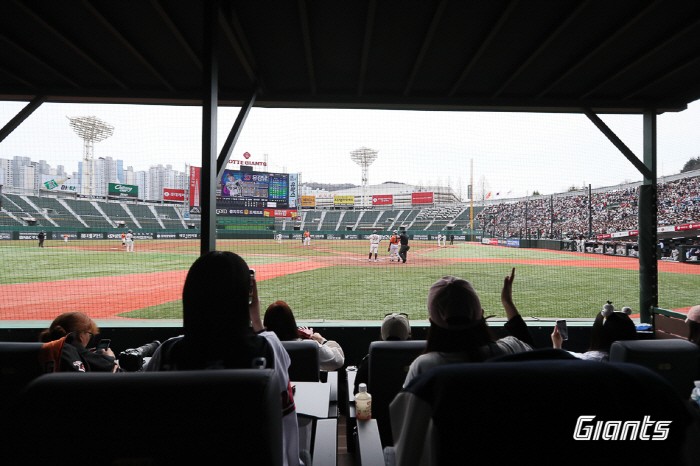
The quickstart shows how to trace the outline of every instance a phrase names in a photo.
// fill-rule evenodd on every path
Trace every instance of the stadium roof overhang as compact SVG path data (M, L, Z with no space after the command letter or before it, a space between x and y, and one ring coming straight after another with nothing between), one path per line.
M650 305L656 305L657 281L655 246L656 113L682 110L700 97L700 3L696 0L444 0L407 2L368 0L346 1L147 0L129 2L10 0L0 2L0 100L27 100L31 103L0 130L0 142L43 102L104 102L203 106L202 151L203 193L202 252L215 248L214 187L218 167L231 151L251 107L292 107L472 111L584 112L645 176L640 196L640 209L640 309L644 320ZM644 114L644 151L640 161L596 115L602 113ZM242 106L217 162L216 144L216 107Z
M218 105L241 106L255 89L255 106L377 109L578 112L587 107L598 113L641 113L647 108L678 112L700 97L700 3L694 0L617 0L613 1L569 0L452 0L403 2L368 0L345 2L220 0L215 22L218 51ZM189 0L111 2L6 0L0 3L0 100L30 100L39 95L52 102L108 102L185 105L202 105L202 82L206 75L204 2Z

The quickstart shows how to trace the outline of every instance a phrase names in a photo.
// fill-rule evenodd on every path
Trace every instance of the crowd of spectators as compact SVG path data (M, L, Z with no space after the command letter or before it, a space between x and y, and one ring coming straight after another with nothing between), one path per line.
M496 237L525 237L529 231L531 236L561 239L589 235L589 210L592 227L591 235L637 230L639 187L625 187L591 194L590 207L588 194L557 195L550 197L541 197L524 201L510 202L487 206L476 218L480 227ZM700 218L700 176L694 176L658 184L658 225L676 225L692 222Z

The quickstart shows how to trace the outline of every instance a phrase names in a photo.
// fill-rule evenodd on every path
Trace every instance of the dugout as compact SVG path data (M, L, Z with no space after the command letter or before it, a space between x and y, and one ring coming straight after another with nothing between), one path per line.
M0 129L0 144L44 102L86 102L183 105L199 106L202 110L202 190L201 252L216 249L214 184L244 127L249 110L254 107L301 108L337 108L583 113L643 176L639 211L640 309L646 322L657 300L656 209L656 115L681 111L700 96L700 68L697 63L692 17L700 12L697 2L680 1L671 5L630 0L612 3L544 2L533 7L517 2L445 2L421 4L397 16L390 6L377 7L376 2L270 9L261 3L215 0L198 3L181 0L158 6L140 3L125 11L113 5L73 4L74 15L66 16L55 4L2 3L0 23L11 46L4 50L5 73L0 76L0 100L29 102L26 107ZM598 116L604 114L642 114L643 151L636 155ZM216 149L217 107L241 107L221 152ZM322 28L337 17L345 17L344 28ZM83 25L89 22L105 40L98 41ZM391 30L391 39L381 32Z

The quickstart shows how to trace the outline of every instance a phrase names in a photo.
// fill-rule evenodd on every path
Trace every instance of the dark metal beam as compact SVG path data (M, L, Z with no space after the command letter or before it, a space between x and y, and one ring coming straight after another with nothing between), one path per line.
M600 43L592 50L552 82L538 94L537 98L542 98L556 86L584 65L587 61L591 59L608 46L634 25L649 12L665 0L657 0L649 5L631 19L621 27L615 29L615 32Z
M17 50L19 52L31 60L45 68L74 88L78 88L82 87L70 78L59 71L34 54L4 35L0 33L0 39Z
M668 71L655 79L640 86L636 89L623 97L622 100L630 99L635 96L638 95L648 88L657 85L690 67L695 67L700 61L700 53L691 59L684 61L682 65Z
M481 44L479 48L469 61L460 76L451 89L448 96L453 97L463 82L490 45L493 40L497 37L501 29L514 10L519 0L511 0L507 8L503 12L494 26L490 30L489 34Z
M448 0L441 0L434 14L420 50L416 59L412 70L403 92L404 97L405 96L409 95L412 86L416 76L421 66L427 52L431 44L440 21L447 5Z
M554 32L550 34L548 38L541 42L537 49L521 64L515 72L511 73L509 77L491 97L495 98L505 91L512 81L516 79L554 40L566 29L573 20L577 18L584 9L588 7L591 0L586 0L580 2L575 10L562 22L558 25Z
M639 282L640 320L644 323L651 323L652 315L652 308L658 306L658 268L657 245L657 215L658 203L656 174L657 150L657 118L655 109L650 109L644 112L643 121L643 141L644 163L649 172L649 176L645 175L640 189L639 200L638 235L639 257Z
M116 77L89 55L81 48L75 44L41 17L41 16L27 6L26 2L14 0L13 3L31 17L46 30L56 37L61 42L109 79L119 87L125 90L130 89L127 85Z
M169 90L172 92L176 92L175 87L171 85L153 65L137 50L135 46L128 41L111 23L107 18L98 11L92 3L87 0L83 0L83 4L89 11L122 45L129 52L155 77Z
M46 101L46 96L40 95L31 100L27 105L0 130L0 143L40 106Z
M357 93L358 97L363 95L364 89L364 84L366 77L372 35L376 13L377 0L370 0L368 5L363 42L362 55L360 65Z
M202 70L203 66L201 61L185 37L161 5L159 0L151 0L151 4L178 42L179 42L186 53L198 69Z
M652 173L646 165L638 159L635 155L617 136L590 108L583 108L582 111L598 128L622 153L640 172L645 178L651 177Z
M258 92L254 92L251 96L244 104L241 108L232 128L219 154L217 161L217 180L221 179L226 168L227 163L230 158L231 154L244 125L250 110L253 106Z
M257 93L265 95L267 90L264 79L260 74L255 57L249 44L235 10L229 6L228 15L221 12L219 22L226 38L236 54L239 60L252 84L257 85Z
M301 29L304 48L311 95L316 95L317 91L315 76L315 70L312 50L311 45L310 31L308 17L308 12L305 0L298 0L300 25Z
M648 58L660 52L665 48L671 45L676 41L682 39L682 36L696 28L700 23L700 18L695 18L690 24L673 34L665 40L659 43L645 53L621 68L617 72L612 74L602 81L588 90L587 92L580 96L580 100L584 100L603 87L629 71L635 67L642 65ZM636 92L630 94L625 98L630 98L639 92L635 91Z
M203 5L203 52L202 115L202 139L201 202L202 206L200 251L202 255L216 249L216 191L217 175L216 171L217 149L218 70L218 41L217 41L219 5L218 0L204 0Z

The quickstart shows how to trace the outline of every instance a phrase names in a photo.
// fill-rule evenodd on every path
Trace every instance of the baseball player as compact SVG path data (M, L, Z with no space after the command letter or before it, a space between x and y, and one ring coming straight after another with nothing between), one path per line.
M399 254L398 256L399 248L399 242L400 242L399 238L398 231L395 230L390 238L390 245L389 249L390 253L390 261L394 261L394 257L396 257L396 261L399 262Z
M372 255L373 252L374 254L374 262L377 262L378 248L378 246L382 238L378 235L376 230L374 230L372 236L371 234L369 238L370 240L370 248L369 257L368 261L371 261Z
M125 236L126 246L126 252L134 252L133 239L133 237L132 230L128 230L128 232Z
M310 246L310 233L307 229L304 233L304 243L302 244Z
M278 244L281 244L282 242L282 234L277 234L276 237Z
M122 246L125 247L126 245L126 235L127 234L123 233L121 235L122 242Z

